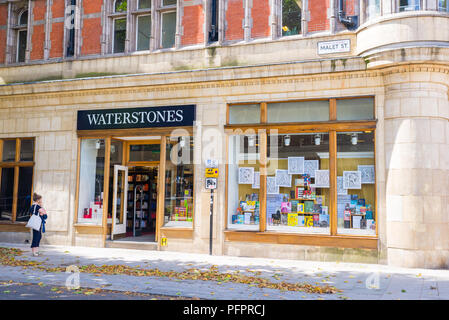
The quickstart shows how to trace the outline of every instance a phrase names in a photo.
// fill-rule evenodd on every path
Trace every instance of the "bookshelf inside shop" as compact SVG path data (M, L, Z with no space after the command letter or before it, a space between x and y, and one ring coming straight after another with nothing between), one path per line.
M157 195L157 168L140 168L138 167L128 172L128 195L127 218L127 232L133 232L133 220L135 223L136 236L146 233L154 232L155 228ZM134 211L134 205L136 210L136 216L135 220L133 219ZM135 193L135 188L138 188L136 194Z

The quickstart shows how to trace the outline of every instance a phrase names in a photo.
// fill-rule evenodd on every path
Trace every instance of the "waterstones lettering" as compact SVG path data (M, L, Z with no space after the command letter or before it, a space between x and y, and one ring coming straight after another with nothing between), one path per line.
M77 130L84 130L118 129L139 128L164 127L193 126L195 119L195 105L185 105L181 106L174 106L154 107L138 108L116 109L90 110L82 110L78 111Z

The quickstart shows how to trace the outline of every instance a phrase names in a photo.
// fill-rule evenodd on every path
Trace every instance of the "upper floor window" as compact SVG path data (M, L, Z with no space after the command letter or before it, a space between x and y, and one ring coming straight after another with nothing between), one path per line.
M302 0L282 0L282 36L296 35L301 33L301 21L302 7L303 5Z
M441 11L449 12L449 1L447 0L439 0L438 3L438 10Z
M380 0L366 0L366 20L374 18L380 15Z
M20 14L18 18L17 28L17 32L16 55L16 61L19 62L24 62L25 60L25 56L27 45L27 40L28 18L28 10L23 10Z
M71 57L75 55L75 24L76 4L76 0L70 0L70 5L66 10L67 18L71 19L69 20L65 20L69 22L69 24L67 27L67 38L66 55L67 57Z
M211 3L211 16L210 23L209 38L209 42L213 42L218 41L218 31L219 11L220 9L218 0L212 0Z
M408 11L415 11L420 10L421 6L420 5L420 0L399 0L399 12Z
M113 24L113 53L120 53L125 52L126 34L127 16L126 18L127 4L127 0L116 0L114 3L114 14L121 14L119 15L114 15Z
M177 18L177 0L157 0L153 2L150 0L116 0L111 4L109 18L111 19L110 26L111 37L110 44L110 52L115 53L120 53L146 50L162 48L170 48L175 46L175 41ZM152 30L157 31L153 38Z
M170 48L175 46L176 24L176 6L177 0L162 0L161 8L160 13L161 11L161 29L160 27L161 32L160 47L163 48Z

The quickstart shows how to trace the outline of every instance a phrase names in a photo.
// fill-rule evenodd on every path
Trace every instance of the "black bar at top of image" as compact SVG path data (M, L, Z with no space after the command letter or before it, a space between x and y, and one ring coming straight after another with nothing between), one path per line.
M170 127L193 126L195 120L196 110L196 105L180 105L176 106L147 107L114 109L105 109L79 110L77 118L77 130L95 130L118 129L148 128L159 127Z

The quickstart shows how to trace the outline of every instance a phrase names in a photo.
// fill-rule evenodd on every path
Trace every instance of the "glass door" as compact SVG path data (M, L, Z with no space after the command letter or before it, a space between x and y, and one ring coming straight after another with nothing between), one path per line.
M114 240L114 236L122 235L126 234L126 219L127 205L128 183L128 168L124 166L118 165L114 165L113 195L112 218L112 225L111 240Z

